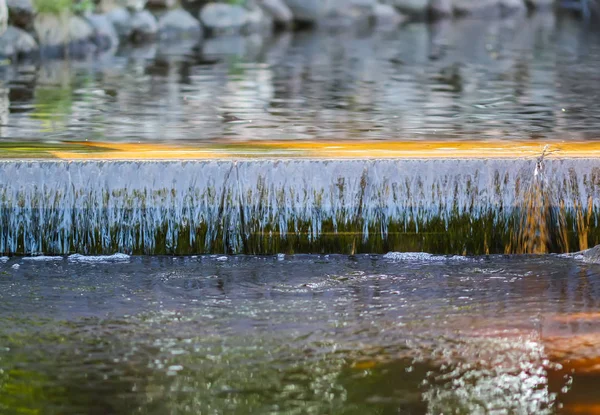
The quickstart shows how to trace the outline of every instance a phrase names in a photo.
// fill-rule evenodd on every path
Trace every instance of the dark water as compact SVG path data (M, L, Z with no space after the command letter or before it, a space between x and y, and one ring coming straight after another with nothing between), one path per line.
M140 142L204 142L208 140L345 139L597 139L600 123L600 39L596 29L564 17L558 19L551 13L542 13L535 16L493 21L463 20L436 25L412 24L391 32L314 31L286 34L267 39L259 37L207 39L202 45L150 45L80 61L49 61L0 67L0 109L1 117L0 142L28 141L59 142L65 140L84 140Z
M0 414L154 414L283 413L290 414L493 413L535 414L550 413L573 413L599 405L600 373L597 368L600 288L600 267L554 256L528 257L439 257L423 254L380 256L210 257L124 257L121 262L77 262L81 257L53 260L3 259L0 272Z

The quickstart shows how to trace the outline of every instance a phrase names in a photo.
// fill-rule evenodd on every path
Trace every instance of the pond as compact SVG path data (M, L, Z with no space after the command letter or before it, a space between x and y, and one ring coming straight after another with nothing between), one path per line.
M451 413L576 413L600 406L598 358L600 267L557 256L501 257L471 257L389 253L385 255L229 257L225 256L173 257L55 257L4 260L0 267L0 409L1 413L88 414L310 413L319 414Z

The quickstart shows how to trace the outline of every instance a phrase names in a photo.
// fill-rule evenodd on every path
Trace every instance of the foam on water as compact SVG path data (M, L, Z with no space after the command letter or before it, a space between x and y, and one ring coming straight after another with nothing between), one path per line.
M535 160L355 160L157 161L0 161L0 253L9 254L107 254L118 252L141 254L168 254L235 253L258 254L328 252L351 253L357 252L420 251L447 253L474 253L516 251L508 243L520 219L520 200L531 182L536 165ZM553 193L553 212L560 209L567 219L565 235L577 242L582 232L595 238L600 206L600 164L595 160L553 160L543 162L548 187ZM554 215L546 226L555 226L558 222Z
M434 255L429 253L419 252L389 252L382 256L385 259L396 261L403 261L407 262L411 261L420 262L428 262L451 261L468 261L471 259L465 256L453 255L449 256L443 255Z
M24 261L33 262L47 262L62 261L64 258L61 256L50 256L40 255L42 256L38 256L24 257L23 259Z
M6 263L9 259L9 257L2 256L1 258L0 256L0 263Z
M75 254L68 256L68 261L72 262L85 263L99 263L122 262L129 262L131 257L129 255L120 253L116 253L112 255L102 255L98 256L88 255Z

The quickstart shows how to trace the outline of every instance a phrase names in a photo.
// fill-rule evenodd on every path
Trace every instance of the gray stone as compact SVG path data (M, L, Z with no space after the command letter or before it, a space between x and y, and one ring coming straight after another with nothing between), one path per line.
M3 58L15 58L22 55L29 55L38 51L38 46L34 38L30 34L19 28L12 26L8 26L6 31L0 36L0 56Z
M397 8L400 12L414 19L422 19L426 17L428 12L429 6L429 0L388 0L386 3L390 4Z
M155 38L158 32L158 25L155 17L147 10L143 10L134 13L131 19L131 33L130 37L137 42L148 40Z
M248 12L243 6L217 3L209 3L203 7L200 13L200 21L211 33L219 35L240 33L247 23L248 16Z
M98 14L92 14L85 17L94 30L94 42L100 50L107 50L116 47L119 43L118 35L113 25L106 15Z
M405 17L392 6L385 4L376 4L373 11L373 15L375 20L375 24L379 27L384 28L391 28L395 27L399 25L405 21Z
M291 10L283 0L262 0L260 5L272 18L276 26L286 28L291 26L293 22L293 15Z
M571 255L577 258L581 258L584 262L598 264L600 263L600 245L597 245L592 248L578 252Z
M129 37L132 31L131 20L131 16L130 12L126 9L122 7L117 7L109 11L106 16L113 25L119 37Z
M431 0L430 5L429 11L430 15L433 19L437 19L451 17L453 13L452 0Z
M247 11L246 19L246 23L243 29L245 33L267 33L272 31L274 25L272 17L261 8L259 7L255 7Z
M82 18L77 16L66 17L62 17L51 14L38 14L34 20L34 28L41 47L60 47L75 43L79 43L91 41L94 33L90 24Z
M295 20L297 21L309 23L316 23L323 17L328 9L329 0L285 0L285 2L291 10Z
M6 4L8 8L9 16L9 20L10 24L19 27L27 29L32 27L34 17L35 13L33 6L32 0L7 0Z
M182 9L175 9L167 12L159 19L158 24L159 37L163 40L186 39L200 39L202 36L202 27L199 21L193 17L190 13Z

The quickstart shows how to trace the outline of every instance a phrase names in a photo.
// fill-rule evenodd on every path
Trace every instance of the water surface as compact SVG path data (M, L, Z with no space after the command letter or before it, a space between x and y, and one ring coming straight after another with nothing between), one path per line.
M333 31L319 30L283 34L267 39L256 36L208 39L199 45L176 45L154 44L119 51L81 61L49 61L0 67L0 147L16 142L56 145L66 141L197 144L211 141L230 142L268 140L424 140L433 139L474 140L597 140L600 123L600 38L597 31L567 17L557 18L549 12L502 20L460 20L433 25L411 24L394 31Z
M443 257L424 254L390 254L383 256L165 257L115 257L98 262L86 256L0 260L0 412L5 413L85 414L312 413L319 414L454 413L576 413L599 405L600 374L597 370L600 284L600 267L554 256Z

